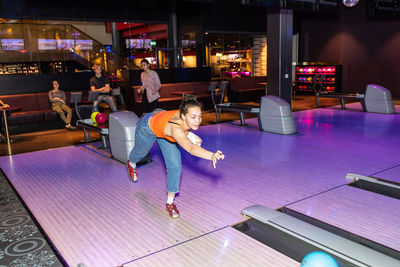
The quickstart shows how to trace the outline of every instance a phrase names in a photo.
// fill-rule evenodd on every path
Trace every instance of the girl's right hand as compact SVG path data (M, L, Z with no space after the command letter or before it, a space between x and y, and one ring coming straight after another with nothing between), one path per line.
M225 156L224 155L220 150L218 150L212 155L211 159L213 163L213 167L216 168L216 166L217 160L224 159Z

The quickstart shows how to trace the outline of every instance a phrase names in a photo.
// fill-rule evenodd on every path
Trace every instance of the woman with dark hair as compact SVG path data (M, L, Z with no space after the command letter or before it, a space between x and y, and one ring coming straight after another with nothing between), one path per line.
M158 92L161 86L160 80L158 74L154 71L150 69L150 64L148 60L144 59L141 62L141 68L144 70L141 74L141 78L142 86L137 89L138 94L142 94L142 113L148 113L154 111L158 106L158 100L160 97L159 92Z
M74 130L76 128L69 123L71 123L72 113L72 109L68 106L66 104L66 97L65 92L59 89L59 84L57 80L53 80L52 83L53 89L49 91L49 99L52 105L52 110L58 113L65 124L65 127L70 130ZM64 111L68 114L65 117Z
M162 152L166 166L167 172L167 188L168 198L166 206L170 216L173 218L179 218L179 212L173 202L175 194L179 192L179 187L182 167L179 146L194 156L212 161L214 169L218 160L224 159L223 153L219 150L212 152L202 148L201 145L202 140L190 131L197 130L201 124L202 118L202 111L200 103L197 101L195 96L186 94L183 99L179 110L175 110L167 111L158 109L151 113L145 114L138 122L136 126L135 139L135 145L130 154L129 159L126 164L130 179L134 182L138 182L136 163L147 155L156 140Z

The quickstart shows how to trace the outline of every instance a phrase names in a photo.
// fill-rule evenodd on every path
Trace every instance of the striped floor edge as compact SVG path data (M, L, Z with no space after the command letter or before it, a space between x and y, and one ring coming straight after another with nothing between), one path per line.
M67 266L53 247L32 216L27 208L5 176L0 168L0 258L0 266Z

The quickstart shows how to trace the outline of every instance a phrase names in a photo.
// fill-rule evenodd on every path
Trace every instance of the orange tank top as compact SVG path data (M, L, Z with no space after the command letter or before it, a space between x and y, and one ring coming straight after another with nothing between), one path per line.
M166 139L171 142L176 142L176 140L172 137L165 135L164 131L165 127L169 120L171 120L174 115L179 111L177 110L172 110L170 111L162 111L158 113L151 118L150 124L150 128L152 131L157 137Z

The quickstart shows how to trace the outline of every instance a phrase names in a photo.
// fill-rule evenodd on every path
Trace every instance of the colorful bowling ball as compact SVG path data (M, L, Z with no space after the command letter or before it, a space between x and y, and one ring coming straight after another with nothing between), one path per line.
M323 69L319 68L318 67L317 72L321 72L322 70Z
M338 267L338 265L334 258L328 254L324 252L319 251L315 251L308 254L304 257L302 261L300 266L307 267Z
M307 80L309 82L311 82L313 78L312 77L308 77Z
M105 114L103 113L98 113L95 118L97 123L102 124L106 122L107 118Z
M91 120L94 122L96 122L96 117L98 113L99 115L99 112L93 112L91 115Z
M312 73L313 71L312 67L311 69L310 67L307 71L309 72L307 73Z
M301 73L302 71L303 73L303 68L301 68L297 71Z

